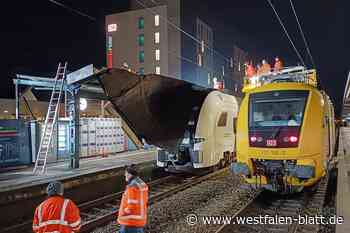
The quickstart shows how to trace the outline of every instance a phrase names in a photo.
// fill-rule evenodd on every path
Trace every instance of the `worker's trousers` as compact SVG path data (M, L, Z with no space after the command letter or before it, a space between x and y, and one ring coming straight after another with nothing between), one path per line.
M119 233L144 233L144 232L143 228L135 227L133 227L121 225L121 227L119 231Z

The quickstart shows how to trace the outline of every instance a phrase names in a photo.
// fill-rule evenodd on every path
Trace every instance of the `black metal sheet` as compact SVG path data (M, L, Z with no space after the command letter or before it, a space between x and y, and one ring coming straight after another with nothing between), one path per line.
M143 137L150 143L171 151L175 151L178 141L182 138L189 119L195 106L200 108L205 98L212 90L182 80L156 75L152 75L140 76L121 69L112 69L101 75L101 79L105 92L121 115L129 124L140 138Z

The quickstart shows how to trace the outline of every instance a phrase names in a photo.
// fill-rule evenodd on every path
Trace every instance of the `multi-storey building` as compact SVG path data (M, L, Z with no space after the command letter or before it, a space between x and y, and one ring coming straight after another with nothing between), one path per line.
M145 74L154 73L190 81L204 86L211 85L214 76L213 47L213 32L211 27L200 19L201 12L194 13L191 7L185 6L190 2L185 0L131 0L131 11L106 16L107 40L107 62L109 66L126 68L141 74Z
M248 61L248 53L236 46L234 46L233 51L233 74L234 84L233 88L235 92L237 92L241 93L241 91L243 87L243 79L245 75L245 68L244 64Z

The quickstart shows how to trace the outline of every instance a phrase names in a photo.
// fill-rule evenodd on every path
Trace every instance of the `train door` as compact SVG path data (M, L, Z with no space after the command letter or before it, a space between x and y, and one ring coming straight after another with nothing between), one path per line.
M227 151L232 151L231 146L232 148L233 130L233 117L228 117L233 114L231 114L228 112L222 112L218 114L214 140L215 140L215 161L211 162L218 163L223 157L223 153Z

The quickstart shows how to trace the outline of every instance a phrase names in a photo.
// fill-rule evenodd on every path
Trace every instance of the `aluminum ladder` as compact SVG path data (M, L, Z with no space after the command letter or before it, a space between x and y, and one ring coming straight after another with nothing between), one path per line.
M67 63L66 61L64 65L59 63L55 78L50 100L46 117L43 130L42 132L40 144L36 159L35 166L33 172L35 174L42 174L46 173L46 167L48 154L52 140L55 125L56 125L57 121L61 96L62 96L63 88L66 78Z

